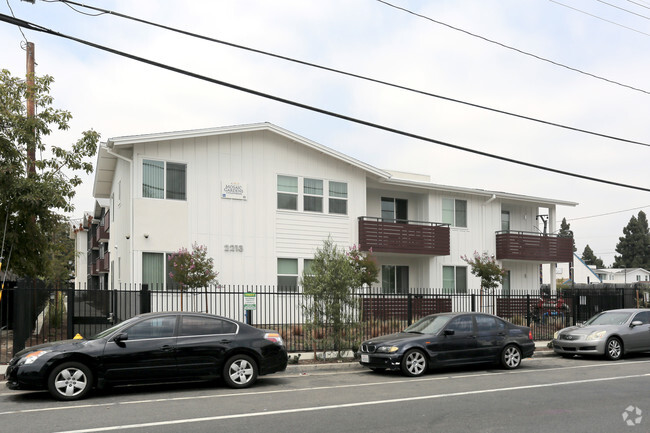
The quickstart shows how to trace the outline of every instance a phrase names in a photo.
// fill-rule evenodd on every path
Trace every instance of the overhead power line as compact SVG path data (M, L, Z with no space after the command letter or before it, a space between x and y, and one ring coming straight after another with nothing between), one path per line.
M449 28L466 34L471 36L502 47L530 57L585 75L600 80L646 94L650 94L650 91L629 85L610 79L573 67L545 58L540 56L511 46L465 30L445 23L402 7L395 5L384 0L376 0L379 2L386 5L424 19ZM558 4L562 4L551 0L549 0Z
M343 75L427 96L472 107L539 123L613 140L649 147L650 144L638 141L605 134L531 117L449 97L411 88L406 86L388 82L349 72L277 54L233 43L149 21L110 10L66 0L46 0L52 3L63 3L72 8L73 5L97 11L101 14L107 14L185 35L196 38L271 57ZM74 8L76 12L83 13Z
M568 221L573 221L587 219L599 217L612 215L622 213L638 210L650 207L650 205L645 205L647 206L644 206L633 208L605 213L594 215L569 219L566 220Z
M619 187L649 192L648 188L601 179L543 166L461 146L382 125L305 104L269 94L226 82L161 63L71 36L23 20L0 14L0 20L5 22L31 30L40 32L67 39L120 56L134 60L184 75L271 100L325 115L399 135L486 157L527 167L581 179Z
M650 34L621 24L601 17L582 10L554 0L548 0L551 2L564 7L589 16L603 21L637 33L650 37Z

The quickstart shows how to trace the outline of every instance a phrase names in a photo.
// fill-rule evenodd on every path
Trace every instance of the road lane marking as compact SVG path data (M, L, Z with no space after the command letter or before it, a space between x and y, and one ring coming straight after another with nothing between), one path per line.
M490 389L460 392L401 398L321 406L260 412L225 415L208 417L192 418L134 424L64 431L57 433L92 433L110 431L166 426L224 420L298 413L377 405L401 403L416 401L484 394L524 390L551 387L619 380L650 377L650 373L631 375L614 377L558 382L554 383Z
M375 382L356 384L348 384L275 390L261 391L252 390L244 392L220 394L198 395L193 395L181 397L171 397L114 402L110 403L94 403L66 406L58 406L0 412L0 416L5 415L33 413L66 410L72 410L88 408L170 402L249 396L256 396L287 393L364 387L436 381L454 379L461 379L488 376L519 374L540 373L550 371L618 366L650 363L649 361L628 361L613 363L605 363L527 370L517 370L481 373L438 376L418 378L406 378L388 381ZM368 374L365 370L361 374Z

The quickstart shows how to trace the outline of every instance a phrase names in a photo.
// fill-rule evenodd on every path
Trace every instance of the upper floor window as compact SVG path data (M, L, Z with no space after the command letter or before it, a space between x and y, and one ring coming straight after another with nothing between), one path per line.
M347 215L348 188L346 182L325 181L321 179L305 178L301 178L294 176L277 175L277 208L285 210L299 210L303 211ZM302 203L302 208L299 208L298 203ZM324 208L327 203L327 209Z
M144 159L143 164L142 182L143 188L142 193L144 198L150 198L180 200L186 200L186 164L181 164L162 161L148 160Z
M504 231L509 231L510 229L510 212L508 211L502 211L501 214L501 230Z
M467 201L455 199L443 198L442 203L442 222L455 227L467 227Z
M305 178L303 190L304 194L304 211L323 212L323 181L318 179L313 179Z
M298 188L298 178L288 176L278 175L277 180L277 203L278 209L282 209L297 210Z
M329 181L329 213L340 214L347 214L347 198L348 194L347 189L347 183L341 182Z
M408 218L408 201L404 199L393 198L385 197L381 197L381 216L383 220L397 222L403 221L405 222Z

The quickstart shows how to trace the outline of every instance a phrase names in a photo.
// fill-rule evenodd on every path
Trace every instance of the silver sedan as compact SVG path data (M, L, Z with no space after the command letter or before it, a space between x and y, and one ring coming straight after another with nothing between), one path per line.
M650 351L650 309L619 309L601 312L590 319L582 325L565 328L555 333L552 343L555 352L565 357L570 357L574 355L603 355L611 360L617 360L627 353Z

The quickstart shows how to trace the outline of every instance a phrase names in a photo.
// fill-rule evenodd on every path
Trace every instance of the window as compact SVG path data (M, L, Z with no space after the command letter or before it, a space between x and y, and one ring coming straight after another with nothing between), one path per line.
M633 321L640 321L644 324L649 324L650 322L650 312L639 312L633 319Z
M509 231L510 229L510 212L508 211L502 211L501 214L501 230L504 231Z
M393 293L404 294L408 293L409 285L409 266L382 265L381 269L382 275L382 293Z
M455 335L459 334L472 333L473 331L473 322L471 316L461 316L455 318L450 322L446 328L446 330L453 330Z
M147 319L138 323L127 329L128 339L129 341L133 340L157 338L166 338L173 337L176 320L176 315L168 316Z
M502 295L506 295L506 296L510 295L511 286L511 282L510 279L511 275L509 270L508 269L503 277L502 286Z
M304 211L318 212L323 212L323 180L305 178L303 187L304 197L303 196L304 203L303 207Z
M443 292L452 294L455 293L460 294L467 293L467 267L461 266L456 267L452 266L443 266Z
M175 284L169 275L170 270L166 258L167 254L163 253L142 252L142 284L148 284L149 290L158 290L171 289L175 287Z
M169 199L174 200L186 200L186 164L166 163L163 161L143 160L143 168L142 179L143 189L142 193L145 198Z
M334 214L347 214L347 183L330 181L329 184L329 213Z
M283 292L296 292L298 289L298 259L277 258L278 284L278 291Z
M488 334L493 332L502 331L506 326L504 322L494 317L485 315L476 315L475 318L478 330L478 333L484 333Z
M294 177L278 175L277 180L277 203L278 209L282 209L297 210L298 188L298 181L297 177Z
M304 273L308 275L312 275L311 272L311 267L314 260L312 259L304 259L304 264L303 269L304 267Z
M462 200L443 198L442 203L442 222L455 227L467 227L467 200Z
M179 336L206 335L236 333L237 326L234 323L221 319L192 316L182 316L179 332Z
M405 222L408 218L408 201L404 199L391 198L385 197L381 197L381 216L383 220L393 221L400 222Z

